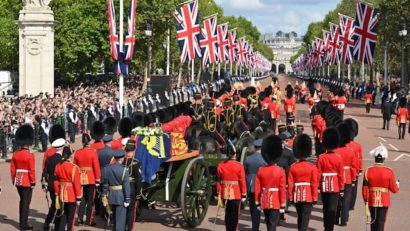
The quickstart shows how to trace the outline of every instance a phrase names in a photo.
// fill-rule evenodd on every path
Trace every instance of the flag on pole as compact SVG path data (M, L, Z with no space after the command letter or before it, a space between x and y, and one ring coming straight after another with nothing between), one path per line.
M180 49L181 53L181 63L186 63L197 58L201 57L200 38L200 31L198 9L198 0L194 0L179 7L174 11L174 16L177 22L177 36Z
M237 56L239 65L242 66L245 64L245 52L246 52L245 48L245 44L246 42L244 37L243 37L239 39L238 40L238 52Z
M339 51L339 38L340 30L338 25L331 23L330 24L331 37L330 44L330 63L333 64L338 64L339 60L340 60Z
M340 59L342 63L347 64L352 64L353 60L353 51L355 43L352 37L354 29L354 20L346 15L341 15L340 13L340 45L341 43L340 50Z
M228 36L229 54L229 61L230 63L234 63L237 59L236 60L237 55L238 45L236 40L236 36L237 34L236 29L233 29L228 31Z
M202 53L202 61L204 66L205 66L212 63L218 63L218 46L217 25L217 17L218 16L214 15L204 20L204 26L202 29L202 38L200 42L201 49Z
M327 31L323 30L323 42L324 48L323 46L324 52L324 61L326 64L330 63L330 48L331 36L329 31Z
M108 22L110 37L110 44L111 56L114 61L116 61L118 60L119 48L119 38L117 33L115 17L115 10L113 0L107 0L108 8Z
M220 63L225 63L229 58L229 53L228 48L229 50L228 37L228 25L227 23L223 23L225 24L218 25L217 31L218 37L218 51L219 59Z
M131 61L134 55L135 43L136 20L136 14L137 0L130 0L130 6L128 18L127 32L125 40L125 47L124 51L125 55L125 60L128 64Z
M364 3L357 1L357 7L356 18L354 24L355 28L353 34L353 40L355 41L354 50L354 58L359 61L366 64L372 64L377 38L377 31L378 15L374 9L374 8Z
M324 52L323 40L319 38L316 38L316 66L322 66L323 62Z

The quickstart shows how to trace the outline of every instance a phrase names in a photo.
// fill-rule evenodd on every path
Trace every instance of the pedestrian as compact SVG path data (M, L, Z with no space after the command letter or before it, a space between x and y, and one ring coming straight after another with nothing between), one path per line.
M236 159L236 151L233 145L229 145L228 159L223 161L218 164L217 169L217 179L216 188L218 195L218 206L225 207L225 223L226 231L234 231L238 230L238 226L240 213L240 209L241 203L246 201L246 191L247 193L244 167Z
M368 90L364 96L364 99L365 103L366 113L370 113L371 106L373 99L372 93L369 91Z
M374 166L371 166L365 170L362 189L363 199L366 205L366 213L367 217L371 217L370 226L371 224L371 231L383 231L387 217L387 213L390 206L390 192L397 193L399 190L399 185L400 181L396 181L395 175L393 170L385 165L384 163L388 156L388 150L382 145L370 151L370 155L375 158L375 162Z
M396 120L398 127L399 139L404 139L406 128L406 124L408 123L409 117L409 112L407 108L406 107L406 97L405 99L404 97L400 99L399 104L399 108L397 112Z
M124 158L125 154L126 154L124 150L120 149L121 150L115 150L112 152L116 162L108 166L102 170L103 197L107 200L110 207L113 213L113 224L112 231L124 231L126 226L127 209L130 204L131 195L129 173L127 169L123 166Z
M44 223L43 228L45 231L49 231L51 223L54 222L56 228L59 224L58 218L56 220L56 192L54 187L54 183L56 179L55 174L56 165L60 164L62 160L63 148L66 143L65 136L65 132L64 128L60 125L53 125L50 130L50 136L53 141L51 145L55 150L54 154L50 155L45 162L44 168L42 174L42 188L46 194L49 193L51 201L50 207Z
M68 132L70 143L74 143L75 141L75 136L77 132L78 126L77 128L78 118L77 113L72 105L68 105L67 109L68 108L69 109L68 114L67 121L68 119Z
M29 209L32 197L32 192L35 187L36 183L35 172L35 161L34 154L30 153L29 147L33 144L34 138L34 130L29 124L24 124L18 128L15 135L16 139L16 143L20 146L20 149L14 152L10 163L10 167L11 179L14 185L17 189L20 198L19 207L19 226L20 230L33 230L33 226L28 223Z
M78 165L80 169L80 180L82 188L83 193L83 197L80 204L78 214L77 220L77 224L80 225L95 226L94 217L94 203L97 186L98 188L100 184L101 172L97 151L89 146L91 139L89 135L83 132L83 148L76 151L74 158L74 164ZM86 219L85 224L83 218L84 218L84 214L86 214Z
M326 129L323 135L323 146L326 152L320 155L319 155L317 163L318 171L321 187L320 187L323 206L323 217L324 227L325 231L333 231L336 218L336 213L339 196L343 196L344 188L344 169L343 162L340 156L336 154L334 150L338 147L340 137L339 133L336 128L331 127Z
M278 160L282 154L282 141L277 135L270 135L263 140L261 152L264 159L267 163L267 165L260 168L259 169L255 179L255 203L259 209L263 210L265 217L265 221L268 231L275 231L279 223L281 210L284 212L286 203L286 177L284 169L277 165Z
M67 146L63 148L63 153L62 162L56 166L55 171L55 177L54 188L56 195L56 203L57 213L59 217L59 224L57 228L58 231L62 231L66 230L69 231L74 230L74 221L77 209L81 202L82 196L82 191L80 179L80 170L78 166L73 163L74 156L72 150Z
M386 98L382 106L383 125L382 129L386 129L389 130L389 124L390 122L393 109L393 107L390 99L388 98Z
M255 203L255 199L254 188L255 177L260 167L265 166L266 163L262 156L261 151L262 143L263 139L261 138L254 141L255 151L254 153L246 157L244 164L245 171L246 177L246 181L250 211L252 222L252 231L259 231L261 211L257 209L257 207Z
M300 134L295 139L293 147L293 152L298 160L297 162L291 165L288 177L288 195L290 203L295 205L297 213L297 221L298 231L306 231L308 228L313 205L317 203L318 199L318 171L316 166L306 160L312 155L312 140L307 134Z

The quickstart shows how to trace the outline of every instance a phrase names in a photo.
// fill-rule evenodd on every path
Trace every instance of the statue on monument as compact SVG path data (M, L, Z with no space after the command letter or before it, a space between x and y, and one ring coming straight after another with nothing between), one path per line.
M27 7L34 7L38 8L47 7L51 1L52 0L23 0L23 2L26 8Z

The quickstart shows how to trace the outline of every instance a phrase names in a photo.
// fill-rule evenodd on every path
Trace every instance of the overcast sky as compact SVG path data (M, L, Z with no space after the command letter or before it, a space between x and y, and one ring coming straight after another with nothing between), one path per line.
M275 33L279 30L286 32L296 31L300 35L304 35L307 29L309 23L322 20L329 10L333 10L340 1L341 0L215 0L217 4L222 5L224 11L224 15L244 16L255 24L261 33Z

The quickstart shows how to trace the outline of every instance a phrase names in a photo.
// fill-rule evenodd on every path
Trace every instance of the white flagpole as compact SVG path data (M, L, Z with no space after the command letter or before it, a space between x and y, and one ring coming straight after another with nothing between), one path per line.
M195 65L194 61L195 61L193 58L192 62L191 66L192 64L191 71L191 82L194 82L195 78L194 80L194 63Z
M348 64L348 80L351 80L351 64Z
M338 80L340 80L341 76L341 69L340 60L338 63Z
M123 15L124 7L123 0L120 0L120 15L119 19L120 21L119 25L120 29L119 34L120 38L119 39L120 53L123 53L123 42L124 36L123 25L123 21L124 13ZM122 118L122 110L124 102L124 77L122 71L119 77L119 102L121 110L120 113Z
M219 62L218 65L218 80L220 77L220 70L221 72L220 68L221 70L220 64Z
M360 73L362 82L363 81L365 81L365 69L364 71L365 67L364 69L364 64L362 61L361 66L361 68Z
M170 26L168 24L167 35L167 55L166 72L167 77L170 73L170 34L171 34L170 30Z

